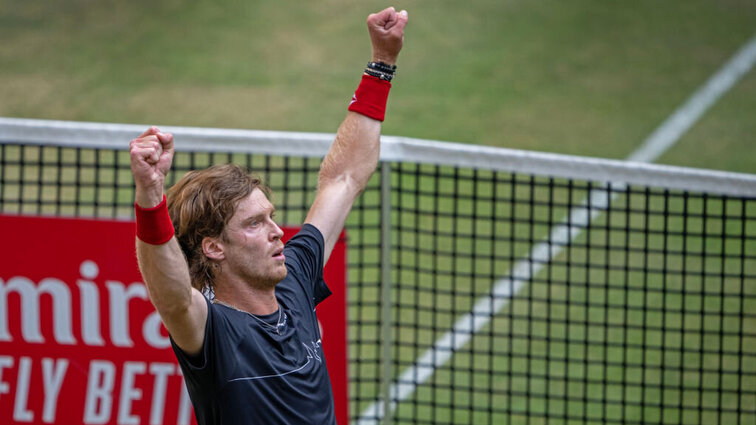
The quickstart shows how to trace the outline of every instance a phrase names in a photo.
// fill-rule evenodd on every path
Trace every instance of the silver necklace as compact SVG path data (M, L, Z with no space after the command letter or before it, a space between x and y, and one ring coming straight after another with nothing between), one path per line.
M220 304L232 309L246 314L252 317L258 321L263 327L271 330L275 332L280 335L281 333L281 329L285 326L287 318L286 314L283 310L279 304L278 311L278 318L275 326L267 322L260 318L256 315L240 309L232 305L226 303L219 300L213 300L213 304Z

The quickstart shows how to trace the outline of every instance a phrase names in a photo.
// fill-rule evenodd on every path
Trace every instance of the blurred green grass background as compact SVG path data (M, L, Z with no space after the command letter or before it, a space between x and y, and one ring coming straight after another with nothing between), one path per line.
M640 142L756 32L756 2L745 0L596 1L506 0L448 1L398 0L392 5L409 11L410 18L383 134L613 158L626 157ZM0 12L0 116L111 122L329 132L335 132L371 50L364 22L366 15L391 4L386 2L325 0L316 2L277 1L71 0L65 2L4 0ZM752 71L658 162L745 172L756 172L756 77Z
M624 158L756 32L756 2L743 0L598 1L514 0L447 1L407 0L392 5L409 10L410 20L383 134L613 158ZM376 1L158 1L70 0L66 2L3 0L0 11L0 116L109 122L327 132L335 132L371 51L364 17L390 4ZM637 334L621 329L597 338L586 326L576 331L582 340L533 345L522 334L559 339L566 330L561 324L544 326L541 315L523 322L524 311L546 312L547 317L581 326L588 316L603 318L614 310L587 305L591 291L602 291L597 299L606 299L615 287L589 284L543 282L542 274L489 326L433 378L431 387L422 387L396 413L402 418L447 416L456 423L486 422L486 409L507 406L508 412L533 413L533 417L511 419L531 423L574 412L592 418L657 421L659 412L637 405L683 397L668 388L636 396L635 370L618 367L634 349L610 353L608 341L635 342ZM658 163L756 173L756 72L752 71L725 96ZM379 329L369 323L378 316L378 267L352 272L352 300L363 300L359 308L352 306L350 317L368 323L349 331L366 339L351 350L364 364L350 365L360 400L353 403L351 415L358 415L378 394L378 341L372 342ZM598 347L607 365L599 374L611 382L597 390L603 399L632 405L600 415L601 406L567 399L590 388L569 382L570 370ZM396 348L398 365L409 366L438 335L416 329L426 319L415 305L396 308L403 321L394 331L400 343L409 331L411 346ZM509 246L507 231L490 232L479 219L475 237L464 241L447 263L464 264L469 253L510 252L516 258L527 254L531 245ZM457 296L451 301L437 294L422 301L456 308L438 321L444 330L494 283L488 274L471 283L456 277ZM438 282L418 273L400 276L420 287L404 286L394 296L407 301L424 295L421 285L443 286L451 272L442 270ZM352 243L366 245L357 255L377 261L377 227L351 232ZM684 396L686 406L721 397L702 383L710 377L700 373L691 379L703 389ZM613 302L627 306L640 294L651 305L664 297L646 297L646 286L611 294ZM703 301L677 292L668 299L670 310L702 309ZM500 391L494 395L452 390L449 384L479 381ZM512 263L491 257L492 276L505 276ZM485 405L477 410L422 406L428 400L461 405ZM375 210L354 211L349 220L376 222ZM468 370L481 361L495 366L486 378ZM699 336L705 334L700 312L689 313L701 324L685 329ZM509 388L532 388L534 397L508 396ZM405 258L409 267L434 261L422 256ZM678 354L680 344L674 340L650 347L653 355L669 343ZM524 372L543 368L557 376L524 376ZM503 337L509 337L507 350L520 356L499 356ZM485 235L497 240L488 249L478 246ZM302 221L304 202L299 215L286 215L286 223ZM637 327L631 316L612 324ZM709 344L708 336L695 340L694 350ZM673 417L686 417L687 409L672 409ZM515 329L521 334L502 334L491 329ZM549 231L539 226L532 231L539 238ZM690 279L682 291L700 289ZM618 396L611 392L624 385L630 390ZM671 373L680 373L680 363L673 359ZM706 422L708 412L690 421ZM572 302L568 313L560 310L566 301ZM700 365L704 357L684 360ZM652 280L648 286L653 292L660 283ZM676 375L661 382L683 380ZM524 209L525 217L539 212ZM751 339L745 351L753 353ZM572 369L585 378L584 369Z

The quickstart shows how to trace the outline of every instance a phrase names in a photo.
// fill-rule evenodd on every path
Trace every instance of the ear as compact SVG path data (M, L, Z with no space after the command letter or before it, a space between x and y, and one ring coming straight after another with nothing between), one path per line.
M217 238L209 237L205 237L202 241L202 246L203 252L205 256L212 260L219 261L225 259L224 246L222 242Z

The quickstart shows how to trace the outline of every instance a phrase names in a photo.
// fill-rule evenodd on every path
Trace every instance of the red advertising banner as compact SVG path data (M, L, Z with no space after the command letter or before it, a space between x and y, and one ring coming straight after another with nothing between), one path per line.
M0 216L0 229L3 239L0 249L0 424L194 424L195 420L181 374L170 345L167 333L150 302L136 264L133 222L13 216ZM321 323L323 346L334 390L338 423L348 423L345 241L343 237L337 244L325 270L325 279L334 294L317 308ZM285 228L286 237L292 236L297 229Z

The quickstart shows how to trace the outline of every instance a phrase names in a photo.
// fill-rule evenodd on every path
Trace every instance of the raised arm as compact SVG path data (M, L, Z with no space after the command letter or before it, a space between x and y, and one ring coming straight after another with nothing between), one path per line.
M350 110L338 130L335 140L321 166L318 189L314 202L305 220L319 229L325 238L325 261L327 261L343 227L349 212L356 198L364 189L378 162L380 149L381 118L372 113L373 118ZM406 11L396 12L392 7L367 17L367 24L373 49L372 62L380 62L393 66L402 47L404 29L408 19ZM363 100L355 96L352 102L359 102Z
M187 264L176 238L171 233L161 232L167 223L159 223L147 213L148 220L142 220L138 214L138 237L136 243L137 258L143 279L147 287L150 299L176 344L185 352L191 355L199 353L203 344L205 323L207 318L207 306L203 295L191 286L191 281ZM152 127L130 143L131 167L136 186L135 198L137 209L150 211L158 207L157 219L159 219L164 197L163 189L165 177L170 168L174 153L173 136L168 133L162 133L156 127Z

